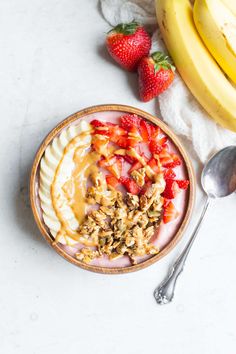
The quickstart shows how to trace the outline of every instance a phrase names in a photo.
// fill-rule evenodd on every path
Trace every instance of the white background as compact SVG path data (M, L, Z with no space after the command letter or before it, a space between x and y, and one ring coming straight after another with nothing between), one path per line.
M69 114L90 105L105 103L119 103L133 105L155 114L157 110L155 101L144 105L137 99L137 79L135 74L127 74L115 65L108 56L104 47L105 32L109 29L102 17L96 0L0 0L0 105L1 109L0 188L0 216L1 234L0 257L0 354L53 354L91 353L104 354L112 353L141 354L151 352L166 354L209 354L236 353L236 284L235 280L236 258L236 195L212 204L177 288L173 304L161 307L155 303L152 293L165 274L169 266L188 238L193 227L194 221L181 243L166 257L158 263L140 272L119 276L109 276L90 273L69 264L50 249L39 233L32 217L28 199L28 178L33 157L40 142L48 131ZM195 221L200 210L195 210Z

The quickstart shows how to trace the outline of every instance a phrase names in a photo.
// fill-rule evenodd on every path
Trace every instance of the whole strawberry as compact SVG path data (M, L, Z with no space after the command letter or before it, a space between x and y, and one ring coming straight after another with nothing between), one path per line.
M106 40L106 45L109 52L113 59L118 63L124 68L130 71L134 71L136 69L139 62L143 57L148 55L151 47L151 39L149 35L146 31L142 26L135 22L132 22L127 24L120 24L115 27L110 31L108 33Z
M175 68L171 63L168 56L161 52L154 52L151 56L147 56L142 58L138 66L139 84L139 88L140 96L141 100L145 102L149 101L163 92L169 87L172 82L174 78L174 72Z

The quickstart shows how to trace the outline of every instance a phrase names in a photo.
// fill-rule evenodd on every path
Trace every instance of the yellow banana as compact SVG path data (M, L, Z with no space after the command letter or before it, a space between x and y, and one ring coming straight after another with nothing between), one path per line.
M236 82L236 16L219 0L195 0L193 12L194 22L201 37L207 47L215 59L224 71L235 84Z
M222 126L236 132L236 91L227 79L203 43L195 27L193 20L193 14L192 7L189 0L156 0L156 10L158 23L166 45L181 76L195 97L211 116Z
M222 0L223 3L229 8L232 13L236 16L236 1L234 0Z

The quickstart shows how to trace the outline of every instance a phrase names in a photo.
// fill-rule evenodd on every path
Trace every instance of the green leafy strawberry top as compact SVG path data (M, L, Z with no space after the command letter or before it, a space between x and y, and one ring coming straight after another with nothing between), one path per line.
M168 56L163 53L159 51L157 51L153 53L152 52L151 56L154 61L154 66L155 72L159 71L161 68L167 70L172 69L170 70L175 71L175 67L173 65L171 60Z
M121 23L114 27L112 30L107 33L109 33L113 32L114 33L120 33L126 35L130 35L135 33L137 29L140 25L140 24L135 21L133 21L129 23Z

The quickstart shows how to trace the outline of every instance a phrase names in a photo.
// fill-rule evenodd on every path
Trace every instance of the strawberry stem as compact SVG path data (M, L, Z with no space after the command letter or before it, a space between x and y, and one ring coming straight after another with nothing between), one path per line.
M110 33L112 32L117 33L121 33L125 35L130 35L135 33L137 29L140 25L135 21L133 21L129 23L121 23L116 26L107 33Z
M172 61L169 56L165 55L163 52L157 51L153 53L152 52L151 56L154 61L154 67L155 73L161 69L161 68L167 70L172 69L170 70L175 71L175 68L173 64L172 65Z

